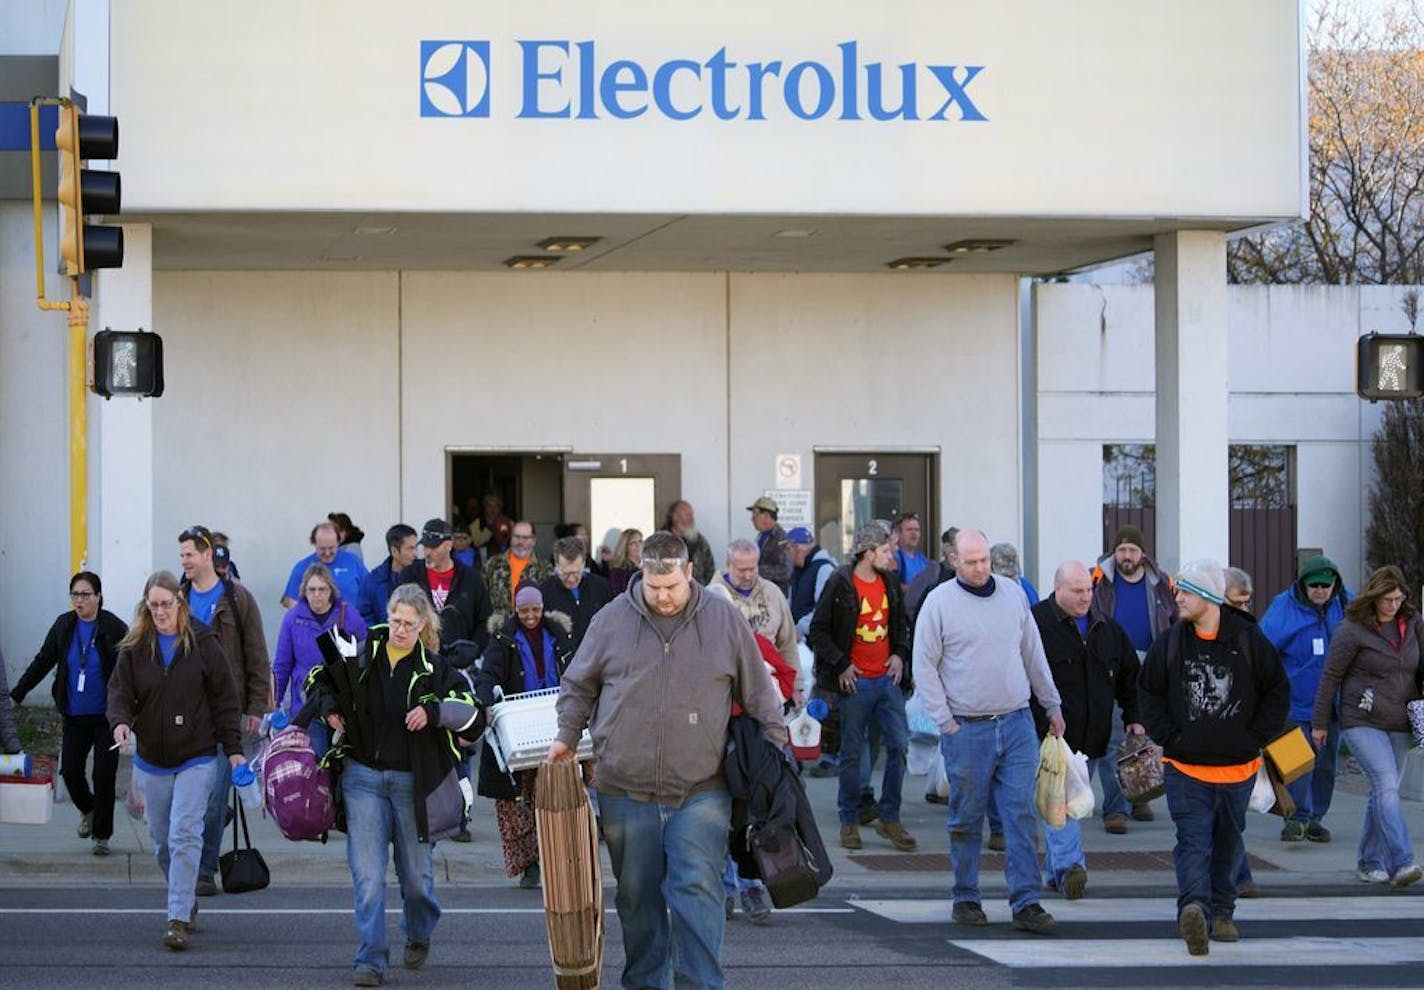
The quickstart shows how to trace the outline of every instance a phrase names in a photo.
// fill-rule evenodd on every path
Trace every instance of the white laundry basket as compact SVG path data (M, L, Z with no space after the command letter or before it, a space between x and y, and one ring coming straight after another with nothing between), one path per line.
M559 693L558 687L509 695L488 708L489 728L485 741L493 747L497 764L507 772L533 768L542 763L557 735L555 706ZM576 760L581 761L592 759L592 741L586 728L576 749Z

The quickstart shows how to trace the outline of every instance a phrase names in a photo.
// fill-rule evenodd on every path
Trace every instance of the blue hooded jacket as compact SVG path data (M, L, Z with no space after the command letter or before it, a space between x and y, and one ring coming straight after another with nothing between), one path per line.
M1301 566L1299 579L1273 599L1260 623L1261 630L1277 649L1291 685L1291 705L1289 717L1294 722L1310 722L1315 698L1333 635L1344 614L1344 608L1352 596L1345 587L1337 569L1327 557L1312 557ZM1334 574L1335 584L1331 599L1322 610L1308 600L1305 584L1305 577L1326 569Z

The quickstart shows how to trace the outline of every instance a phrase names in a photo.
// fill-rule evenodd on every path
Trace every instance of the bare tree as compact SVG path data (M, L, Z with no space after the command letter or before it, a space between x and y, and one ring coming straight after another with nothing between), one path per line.
M1387 402L1381 424L1371 443L1376 475L1369 494L1370 517L1366 532L1366 562L1371 569L1393 563L1404 569L1409 589L1419 589L1424 581L1424 399ZM1414 327L1418 314L1418 292L1411 289L1401 301L1401 308Z
M1228 277L1235 283L1415 284L1424 281L1424 114L1424 20L1418 0L1388 0L1377 18L1363 18L1351 0L1317 0L1310 23L1308 76L1309 214L1305 221L1233 241L1228 250Z

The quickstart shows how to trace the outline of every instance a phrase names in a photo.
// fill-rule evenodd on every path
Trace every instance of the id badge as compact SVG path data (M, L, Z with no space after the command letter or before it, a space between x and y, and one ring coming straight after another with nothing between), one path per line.
M82 669L79 675L78 675L76 688L78 693L84 693L86 682L86 672Z
M1326 651L1324 638L1317 637L1312 640L1313 655L1318 656L1324 656Z

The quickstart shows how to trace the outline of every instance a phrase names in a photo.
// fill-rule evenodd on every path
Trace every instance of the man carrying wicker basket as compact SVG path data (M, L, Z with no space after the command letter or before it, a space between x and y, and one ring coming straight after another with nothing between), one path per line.
M575 658L563 676L558 704L558 738L549 749L550 762L571 760L584 727L588 725L598 766L597 784L602 825L617 883L616 906L623 933L625 956L622 985L630 990L671 986L721 988L724 984L720 958L725 920L721 879L732 805L721 770L733 700L739 702L778 747L788 742L780 704L748 625L733 605L707 593L693 580L688 548L679 537L660 531L645 539L641 567L622 594L596 615Z

